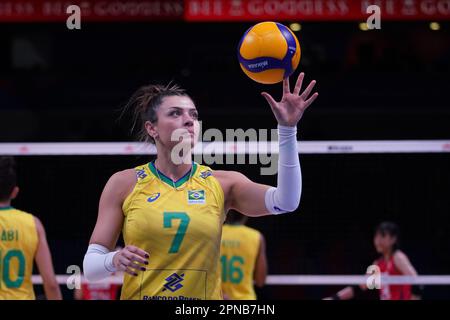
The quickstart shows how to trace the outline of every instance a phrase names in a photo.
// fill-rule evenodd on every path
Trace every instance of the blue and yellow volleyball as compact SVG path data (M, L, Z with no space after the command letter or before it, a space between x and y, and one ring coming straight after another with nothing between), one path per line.
M301 49L298 39L290 29L282 24L274 22L261 22L248 29L240 40L238 48L238 59L241 67L245 74L253 80L263 84L272 84L277 83L290 76L295 70L299 63L301 55Z

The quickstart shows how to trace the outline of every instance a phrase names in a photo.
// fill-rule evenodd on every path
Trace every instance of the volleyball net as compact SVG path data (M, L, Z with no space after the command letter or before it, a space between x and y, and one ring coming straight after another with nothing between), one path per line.
M19 143L0 143L0 155L26 156L68 156L72 155L87 156L94 156L115 155L119 156L142 155L156 155L156 149L154 145L134 142L105 142L41 143L21 142ZM298 141L298 153L303 154L377 154L450 153L450 140L371 140L369 141ZM357 285L366 284L368 280L368 275L346 275L278 274L268 275L266 284L273 286L304 286ZM263 153L278 154L278 145L276 141L249 142L243 141L227 141L225 142L208 142L198 143L192 152L196 154L259 154ZM450 275L420 275L415 277L407 276L381 276L381 284L401 284L442 286L450 285ZM77 280L72 275L57 275L57 282L61 285L66 285L75 281L86 281L82 276ZM105 280L101 283L122 284L123 277L115 276ZM32 280L35 285L42 285L42 278L38 275L33 275Z

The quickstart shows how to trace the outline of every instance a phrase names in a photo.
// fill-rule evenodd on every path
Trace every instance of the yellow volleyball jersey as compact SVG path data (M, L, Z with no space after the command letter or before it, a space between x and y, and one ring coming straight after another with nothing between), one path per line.
M133 245L150 253L149 264L144 272L139 271L137 277L125 274L121 295L121 299L159 300L206 299L222 299L219 261L222 226L225 218L223 190L209 167L193 163L192 170L178 181L174 182L155 169L153 162L136 168L137 182L133 190L123 203L124 222L123 229L123 236L126 245Z
M252 228L242 225L225 224L223 228L221 246L221 255L220 260L221 264L222 286L223 293L227 295L232 300L256 300L256 296L253 285L255 265L260 246L260 232Z
M31 278L32 274L34 258L36 253L38 242L38 236L34 218L31 214L9 207L4 208L0 208L0 300L28 300L35 299L35 296Z

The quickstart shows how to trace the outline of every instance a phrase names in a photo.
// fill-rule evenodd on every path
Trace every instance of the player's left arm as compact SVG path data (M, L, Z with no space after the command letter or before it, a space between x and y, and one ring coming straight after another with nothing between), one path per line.
M416 270L410 261L406 254L399 250L397 250L394 255L393 257L393 261L397 269L404 275L413 276L417 276L418 274ZM413 286L413 291L415 291L412 296L412 300L417 300L421 298L421 287L419 286Z
M241 173L234 171L230 171L214 170L214 176L220 181L225 193L225 209L226 213L230 209L234 209L246 215L255 217L260 216L269 215L270 213L267 209L265 203L265 195L270 186L253 182Z
M34 219L38 236L38 244L35 256L35 260L40 274L43 280L43 284L45 293L47 300L62 300L62 296L58 282L57 282L53 266L52 258L46 236L45 228L41 222L36 216Z
M394 263L398 270L404 275L417 276L417 272L411 263L407 255L402 252L398 250L394 253L393 259Z
M305 90L300 95L304 73L300 73L294 89L291 94L288 78L283 81L283 93L281 101L277 102L267 93L262 93L268 102L278 122L279 144L279 152L277 186L273 187L267 185L255 183L242 174L229 171L218 173L229 187L226 196L226 206L249 216L261 216L271 214L277 214L295 211L299 205L302 187L301 174L297 145L297 125L306 109L317 97L319 93L315 93L309 97L315 84L315 80L311 82Z
M267 261L266 250L266 245L264 236L260 233L260 243L259 250L255 264L254 279L255 284L259 287L263 287L266 281L266 279L268 271Z
M75 288L74 291L74 300L83 300L83 294L82 289L79 289Z

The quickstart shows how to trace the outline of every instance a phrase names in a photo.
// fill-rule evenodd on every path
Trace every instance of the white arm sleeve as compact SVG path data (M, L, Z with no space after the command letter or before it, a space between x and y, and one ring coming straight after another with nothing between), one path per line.
M88 281L98 281L106 278L110 276L116 269L113 264L113 257L118 251L111 252L105 247L101 245L95 244L90 244L84 258L83 264L83 268L84 276Z
M278 125L279 141L279 153L278 168L277 187L272 187L267 190L265 196L265 202L267 210L273 214L278 214L295 211L299 206L302 188L302 181L300 165L297 147L297 137L296 139L297 128Z

